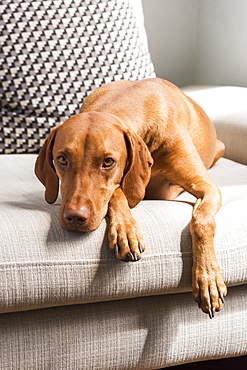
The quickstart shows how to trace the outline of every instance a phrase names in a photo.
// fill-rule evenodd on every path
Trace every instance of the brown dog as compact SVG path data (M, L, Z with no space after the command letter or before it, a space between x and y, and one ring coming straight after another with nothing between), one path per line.
M36 175L46 188L45 196L48 203L53 203L57 199L60 178L62 201L60 212L60 223L66 230L89 231L96 230L107 213L109 217L109 230L108 235L110 248L115 251L117 258L126 261L138 261L144 249L143 241L135 221L132 216L129 208L135 207L143 198L174 200L183 189L197 197L193 212L190 227L192 238L193 265L192 278L193 297L198 303L200 308L212 318L215 312L221 309L227 292L214 251L215 214L221 206L221 193L210 177L206 169L210 167L224 154L224 144L217 140L215 130L209 119L202 109L178 88L169 82L159 79L149 79L140 81L121 81L109 83L90 94L83 103L79 114L70 118L60 126L53 129L46 141L37 159L35 169Z

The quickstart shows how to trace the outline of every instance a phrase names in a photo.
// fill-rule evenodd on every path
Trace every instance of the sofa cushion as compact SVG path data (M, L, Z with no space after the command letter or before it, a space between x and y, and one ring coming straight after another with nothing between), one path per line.
M126 263L116 260L109 250L106 234L106 223L105 219L95 232L85 233L70 232L61 228L58 219L60 201L53 205L46 204L44 197L44 188L32 173L36 156L32 154L0 155L1 179L0 177L0 312L5 312L71 304L93 302L152 295L185 292L191 292L191 273L192 261L189 225L194 197L184 192L176 201L143 201L132 211L142 231L147 248L141 261L134 263ZM223 206L216 216L217 225L215 240L216 253L227 285L238 285L247 283L247 167L227 159L223 158L210 170L211 176L220 187L223 195Z
M247 354L247 285L229 288L226 305L214 320L210 320L198 309L188 293L137 298L125 300L78 305L4 314L0 314L0 326L1 330L0 343L1 352L0 365L0 370L49 370L141 370L160 369L165 367L189 362L236 356ZM239 367L235 364L227 369L242 370L246 367ZM219 369L224 367L209 365L206 369ZM202 367L191 365L190 369L196 370Z
M154 71L148 50L142 15L141 0L135 1L134 8L131 0L92 0L88 1L68 0L24 2L20 0L5 0L1 8L3 16L3 57L0 95L2 106L0 133L0 153L10 153L33 152L38 150L52 127L61 123L70 116L79 112L79 108L83 100L91 91L107 82L122 79L130 79L135 80L154 76Z
M247 147L246 143L247 131L247 88L243 87L229 86L198 86L189 86L183 89L185 93L198 103L205 111L212 121L216 129L218 138L224 142L226 146L225 157L247 165Z

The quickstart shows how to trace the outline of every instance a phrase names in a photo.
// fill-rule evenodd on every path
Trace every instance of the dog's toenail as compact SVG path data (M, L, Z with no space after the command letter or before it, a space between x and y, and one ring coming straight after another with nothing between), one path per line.
M138 260L136 252L133 252L132 254L134 258L134 261L138 261Z
M120 249L118 244L116 244L118 243L114 244L114 248L115 256L117 257L118 254Z
M141 254L142 252L143 254L144 250L141 244L138 244L138 247Z
M214 307L211 311L211 309L208 310L208 312L210 319L214 318Z
M219 292L219 297L224 305L225 301L223 294L221 293L223 292Z
M128 251L127 256L130 262L131 261L135 261L133 254L130 252L129 253Z

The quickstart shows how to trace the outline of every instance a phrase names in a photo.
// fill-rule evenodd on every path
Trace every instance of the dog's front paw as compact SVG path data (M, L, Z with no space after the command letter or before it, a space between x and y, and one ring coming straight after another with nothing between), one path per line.
M128 263L129 261L134 262L140 260L141 256L145 249L142 237L137 224L130 212L123 217L119 217L109 220L109 226L108 237L110 248L115 254L117 258Z
M224 298L227 293L227 289L222 276L217 262L213 261L209 261L202 265L196 264L193 266L192 275L192 291L194 300L198 303L199 308L201 308L203 312L207 313L212 320L216 312L221 310L225 302Z

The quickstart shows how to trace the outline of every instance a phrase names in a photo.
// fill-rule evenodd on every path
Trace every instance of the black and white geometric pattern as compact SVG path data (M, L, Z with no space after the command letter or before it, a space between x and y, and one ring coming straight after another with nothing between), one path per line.
M91 91L104 84L114 80L127 79L135 80L154 76L154 71L148 50L141 38L131 4L133 0L64 0L44 1L2 0L1 5L2 16L1 25L2 44L1 57L2 65L0 95L2 107L0 129L0 153L25 153L39 150L52 127L58 125L70 116L77 113L83 100Z

